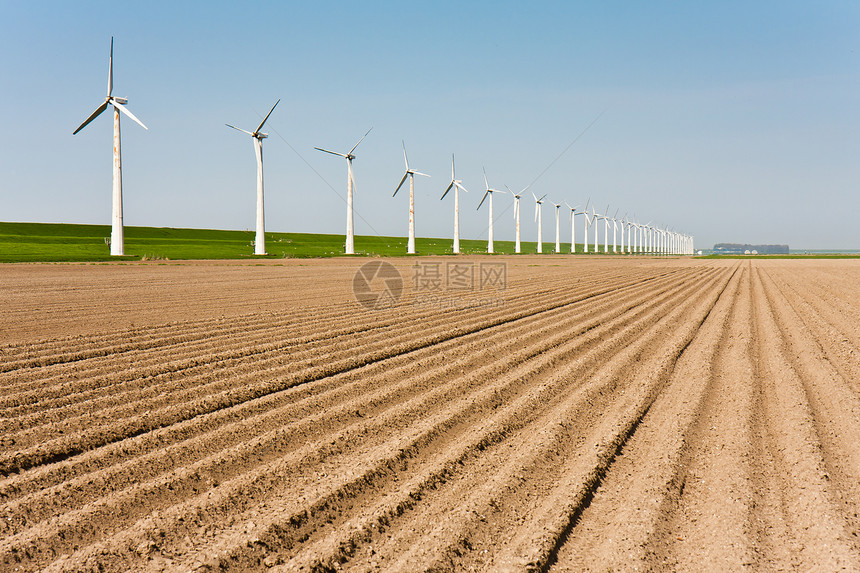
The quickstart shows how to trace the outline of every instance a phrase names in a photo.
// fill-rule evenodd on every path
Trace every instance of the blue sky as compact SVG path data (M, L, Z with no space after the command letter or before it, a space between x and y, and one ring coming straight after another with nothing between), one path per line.
M317 146L346 152L371 125L374 129L355 153L357 234L406 235L409 194L390 197L404 170L400 140L405 140L412 166L434 177L416 179L416 222L418 236L451 237L453 204L438 199L450 180L450 154L456 153L458 175L470 193L461 200L461 230L466 239L487 237L487 212L475 210L483 190L482 167L494 187L531 188L551 200L596 204L693 234L700 248L718 242L787 243L794 248L860 248L860 192L860 3L853 1L655 2L185 2L179 3L31 2L0 0L0 107L4 123L0 136L0 220L110 224L112 122L106 113L75 136L71 133L105 97L110 37L115 36L115 95L129 97L129 107L149 128L148 132L128 120L122 123L123 179L126 225L245 229L254 227L255 163L251 138L224 126L225 122L253 130L277 98L282 100L266 125L271 137L264 142L267 230L342 233L345 225L346 161L312 149ZM512 197L497 194L495 236L513 239ZM523 239L535 240L534 208L523 202ZM544 241L553 240L552 212L544 207ZM561 236L570 237L565 218Z

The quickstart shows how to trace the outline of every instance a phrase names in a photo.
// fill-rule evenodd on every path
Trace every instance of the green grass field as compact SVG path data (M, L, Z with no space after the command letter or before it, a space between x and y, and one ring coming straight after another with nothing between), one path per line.
M48 224L41 223L0 223L0 262L71 262L82 261L219 259L305 258L343 256L344 235L289 233L266 233L266 246L269 254L263 257L253 256L254 232L246 231L136 227L125 227L125 257L111 257L106 239L110 236L110 227L105 225ZM405 256L407 245L406 237L355 236L356 256ZM452 253L452 239L420 238L416 238L416 249L419 255L445 255ZM486 253L486 240L461 240L461 250L467 254ZM495 241L494 250L500 254L514 254L514 241ZM522 253L536 253L536 242L522 242ZM551 252L554 245L546 241L543 245L544 253ZM569 252L570 243L562 243L561 252ZM577 251L582 252L582 244L577 244Z

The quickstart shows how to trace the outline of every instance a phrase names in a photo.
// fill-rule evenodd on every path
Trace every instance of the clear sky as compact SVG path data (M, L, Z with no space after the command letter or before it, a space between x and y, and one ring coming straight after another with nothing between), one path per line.
M404 170L400 140L405 140L412 167L433 177L415 179L417 235L451 237L454 203L438 199L450 180L451 153L456 154L457 173L470 193L460 198L463 238L487 238L487 206L475 211L484 187L482 167L493 187L531 188L552 201L583 205L589 198L604 208L694 234L697 247L710 248L716 242L787 243L793 248L860 248L860 2L779 0L699 2L672 1L472 2L37 2L0 0L0 201L0 220L110 224L112 120L107 112L75 136L72 132L106 96L110 36L114 36L114 95L129 98L129 107L150 129L122 121L123 181L126 225L243 229L254 228L256 167L251 137L225 127L227 122L252 131L276 100L282 100L266 125L271 137L264 142L267 231L344 233L345 222L346 160L313 150L317 146L345 152L372 126L373 130L356 151L356 234L407 235L408 192L390 197ZM496 195L496 239L513 239L512 197ZM523 201L523 239L535 240L533 201ZM554 240L552 207L544 205L544 241ZM569 238L570 226L564 217L561 236Z

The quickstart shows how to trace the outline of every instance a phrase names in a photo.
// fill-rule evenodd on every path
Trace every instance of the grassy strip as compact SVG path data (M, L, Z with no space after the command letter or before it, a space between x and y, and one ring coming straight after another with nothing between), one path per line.
M263 258L311 258L343 256L344 235L293 233L266 233L266 247L269 254L261 257L253 255L254 232L248 231L138 227L125 227L125 257L111 257L106 239L110 236L110 227L106 225L91 225L28 223L0 223L0 262L76 262L132 260L241 259L256 260ZM355 236L356 256L402 256L406 254L408 240L404 237ZM416 250L419 255L441 255L452 254L452 239L416 238ZM461 251L466 254L485 254L487 249L486 240L461 240ZM500 254L514 254L514 241L494 241L494 251ZM536 253L536 242L522 242L522 253ZM543 253L551 253L555 244L544 241ZM561 253L569 253L570 243L562 243ZM582 245L577 243L577 252L582 252Z

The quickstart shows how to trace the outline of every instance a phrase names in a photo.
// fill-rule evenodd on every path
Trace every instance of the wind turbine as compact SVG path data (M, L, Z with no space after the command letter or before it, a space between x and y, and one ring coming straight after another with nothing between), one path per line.
M627 214L626 212L620 221L620 231L621 229L620 238L620 250L622 254L625 254L625 235L627 223ZM629 244L628 247L629 250Z
M608 204L606 210L602 217L604 224L604 254L608 253L608 227L610 218L608 215L609 206Z
M255 255L265 255L264 208L263 166L262 147L262 140L268 137L268 134L260 131L280 100L278 100L274 105L254 132L250 132L228 124L224 124L232 128L252 136L254 139L254 145L257 162L257 198L256 221Z
M542 253L542 232L541 209L540 209L543 200L546 196L546 194L539 198L532 192L533 196L535 200L536 207L535 214L535 219L537 223L537 231L538 235L537 240L537 246L536 253Z
M515 200L514 204L515 234L515 253L521 253L520 228L520 199L523 192L528 189L528 186L521 190L519 194L515 194L510 188L506 186L509 192L513 195Z
M584 228L584 253L588 253L589 249L588 248L588 232L589 226L591 221L589 219L587 211L588 211L588 205L591 199L589 198L583 211L585 221Z
M571 237L571 254L575 253L575 217L576 213L575 212L580 206L572 207L565 200L564 203L570 210Z
M488 243L488 253L493 255L494 251L493 217L493 193L498 191L489 187L485 169L482 168L484 172L484 175L486 190L476 210L480 209L481 206L489 194L489 220Z
M459 221L459 190L467 191L462 185L461 181L456 179L455 170L454 156L452 153L452 180L448 187L440 198L441 201L453 187L454 189L454 203L455 207L453 249L453 254L460 254Z
M112 226L110 247L112 256L124 256L124 239L122 193L120 125L120 111L145 129L149 129L125 107L128 99L112 96L113 80L113 67L112 63L113 51L113 38L112 36L109 63L109 72L107 96L105 100L72 134L76 134L108 108L112 104L114 112L113 179L112 208Z
M560 209L561 203L557 203L551 202L555 208L555 252L556 254L560 253Z
M613 253L617 253L617 241L616 243L617 235L617 220L618 208L612 218L613 226Z
M429 175L409 169L408 159L405 148L405 142L402 141L403 147L404 159L406 166L406 172L394 192L393 197L395 196L405 181L409 176L410 195L409 193L409 232L407 254L415 254L415 240L414 217L414 174L430 177Z
M345 247L345 254L354 254L353 208L353 199L354 181L352 161L356 157L353 153L358 146L373 128L371 127L353 147L348 153L344 154L316 147L314 148L317 150L346 158L348 166L347 199L347 217Z
M600 215L596 213L594 206L592 204L592 223L594 227L593 240L593 246L595 254L598 252L598 222L600 218Z

